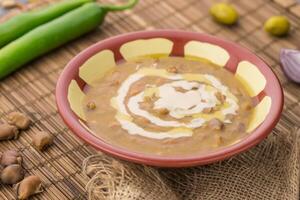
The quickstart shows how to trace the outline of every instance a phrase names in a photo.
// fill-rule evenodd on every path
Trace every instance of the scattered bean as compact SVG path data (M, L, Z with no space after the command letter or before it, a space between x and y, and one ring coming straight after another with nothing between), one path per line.
M13 125L7 124L1 124L0 127L0 140L6 140L13 139L17 139L19 134L19 131L17 127Z
M16 186L17 194L17 198L21 200L27 199L31 196L35 194L39 193L43 191L42 188L42 184L41 180L38 176L34 175L30 176L29 176L24 179L19 183Z
M209 127L214 130L221 130L224 126L224 125L219 119L215 118L211 120L210 120L208 124Z
M22 161L22 157L21 156L17 151L13 150L9 150L4 152L3 153L1 157L1 161L0 164L3 166L9 166L7 165L17 164L21 165Z
M13 112L8 115L8 123L16 126L20 129L23 129L24 130L28 128L31 122L30 118L24 114L19 112Z
M24 172L21 166L22 165L17 164L13 164L6 167L2 170L0 178L1 178L1 182L5 184L15 184L22 180L24 177Z
M39 150L41 150L45 149L45 148L53 143L53 136L47 132L43 131L40 131L36 133L32 138L32 143L35 148Z

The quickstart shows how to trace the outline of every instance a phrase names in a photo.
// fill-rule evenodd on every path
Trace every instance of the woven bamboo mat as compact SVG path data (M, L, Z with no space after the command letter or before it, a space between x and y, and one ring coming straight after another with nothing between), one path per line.
M96 30L46 55L28 65L0 83L0 119L5 121L5 116L9 113L16 110L26 113L32 118L34 125L27 131L22 133L19 140L3 142L0 143L0 151L11 149L17 149L22 153L24 160L24 167L27 174L36 174L41 177L44 184L45 191L32 199L45 199L49 200L60 199L87 199L84 187L88 180L81 173L81 163L84 158L94 153L94 150L76 138L63 123L58 114L55 103L54 90L57 79L61 71L71 58L84 49L94 43L111 36L133 31L163 28L173 28L207 33L222 37L236 42L251 49L264 59L276 73L284 87L285 105L284 111L280 122L277 126L275 131L288 130L300 124L299 114L300 110L300 87L288 81L283 74L278 63L278 56L280 48L299 48L300 40L300 19L287 8L270 0L235 0L231 1L238 10L241 16L238 25L230 28L224 27L213 22L208 13L208 7L216 0L141 0L134 10L117 13L109 13L103 25ZM263 23L270 15L285 14L291 21L293 27L290 35L285 38L274 38L267 35L262 28ZM41 154L30 146L30 137L36 130L43 130L51 132L56 137L53 145ZM10 186L0 185L0 199L14 199L14 192Z

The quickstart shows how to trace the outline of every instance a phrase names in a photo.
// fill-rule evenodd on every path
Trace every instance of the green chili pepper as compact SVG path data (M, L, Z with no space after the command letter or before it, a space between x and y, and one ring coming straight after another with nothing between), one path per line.
M53 5L41 10L23 13L14 17L0 25L0 48L23 35L29 31L35 28L40 25L50 21L84 4L85 3L95 1L93 0L68 0Z
M132 8L139 0L130 0L127 4L119 6L107 5L99 5L96 3L88 3L65 14L64 15L36 28L14 41L3 47L0 51L0 79L1 79L19 68L23 65L36 58L78 37L96 28L103 22L105 16L108 11L117 11Z

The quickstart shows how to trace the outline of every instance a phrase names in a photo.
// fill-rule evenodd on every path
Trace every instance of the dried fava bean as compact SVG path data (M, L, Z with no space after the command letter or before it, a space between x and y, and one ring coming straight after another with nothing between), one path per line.
M156 109L155 112L160 115L165 115L169 114L169 110L165 108L159 108L161 109Z
M208 114L212 112L213 110L213 108L211 107L207 108L204 108L202 111L202 113Z
M285 75L291 80L297 83L300 83L300 51L292 49L281 49L280 54L280 59L281 65Z
M113 82L109 85L114 86L119 86L121 82L118 80L114 80L116 81L111 81Z
M48 146L53 143L53 136L47 132L43 131L39 131L41 132L37 132L32 138L32 143L35 148L39 150L43 150L44 149Z
M223 104L226 100L226 96L224 95L220 92L216 92L216 94L215 95L218 100Z
M87 105L86 105L89 110L93 110L96 109L96 105L95 102L91 101L92 102L88 102Z
M242 94L239 88L232 88L231 91L235 96L241 96Z
M180 87L174 87L175 90L182 93L186 93L184 92L188 91Z
M13 139L17 139L19 134L19 131L17 127L13 125L7 124L1 124L0 127L0 140L6 140Z
M152 109L152 104L151 103L152 99L148 101L148 98L146 102L146 99L145 101L140 103L140 107L145 110L149 110Z
M21 156L17 151L13 150L9 150L4 152L3 151L1 158L1 160L0 164L3 166L9 166L7 165L17 164L21 165L22 161L22 157Z
M0 178L1 178L1 182L5 184L15 184L22 180L24 177L24 172L21 166L22 165L17 164L14 164L7 166L2 170Z
M111 83L112 82L116 81L120 79L121 73L120 71L113 71L109 78L110 81L111 79Z
M34 175L30 176L29 176L24 179L19 183L16 185L17 195L17 199L18 199L22 200L27 199L31 196L35 194L39 193L43 191L42 188L42 184L41 180L38 176Z
M135 122L143 126L150 123L151 122L147 119L143 117L136 117Z
M236 131L240 133L242 133L246 131L246 125L243 123L238 123L235 128L235 132Z
M235 8L229 4L225 3L216 3L218 4L214 4L210 9L210 13L214 19L216 21L222 24L228 25L232 25L236 23L239 17L239 16Z
M227 114L226 117L226 119L232 121L235 117L235 115L233 114Z
M30 118L24 114L19 112L13 112L8 115L8 123L11 124L15 125L16 126L20 129L24 129L23 130L28 128L31 122Z
M219 119L215 118L213 119L208 122L208 125L211 129L216 130L221 130L222 129L224 125Z
M140 83L137 83L135 86L130 89L129 96L134 96L141 92L144 88L144 85Z
M247 110L251 110L253 106L252 105L252 104L248 102L244 102L242 103L241 103L240 107L242 108L240 109Z
M287 17L283 16L275 16L271 17L265 22L264 27L265 31L271 34L271 35L278 36L282 36L287 35L290 29L290 23Z
M189 109L193 109L197 106L195 105L193 105L188 108Z
M153 97L154 96L144 96L143 99L145 102L151 102Z
M109 125L110 128L115 128L120 127L120 124L118 122L114 121L115 122L111 122Z
M178 73L178 69L177 68L173 66L174 67L171 67L167 68L167 72L172 73Z
M213 136L214 143L212 145L213 147L217 147L221 146L223 141L221 136L218 134L217 134Z

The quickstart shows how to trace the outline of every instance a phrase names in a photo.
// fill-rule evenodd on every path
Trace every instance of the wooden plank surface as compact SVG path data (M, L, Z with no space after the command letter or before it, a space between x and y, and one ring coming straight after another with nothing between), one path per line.
M269 64L278 76L284 88L285 106L282 118L275 130L289 129L300 124L300 103L300 87L286 79L281 70L278 61L279 49L284 48L299 48L300 41L299 18L294 14L295 10L293 3L281 5L280 1L260 0L247 1L243 0L231 0L232 4L237 8L241 16L238 25L230 28L219 25L212 21L208 12L209 6L217 0L141 0L134 10L116 13L109 13L103 25L96 30L36 60L6 79L0 82L0 119L3 121L8 113L16 110L27 113L32 119L34 124L29 130L22 133L19 140L3 142L0 143L0 151L11 149L19 149L24 159L24 167L27 174L37 174L42 178L46 191L32 199L62 200L67 199L86 199L84 187L87 182L86 178L80 174L82 159L96 152L79 140L72 134L64 124L58 114L55 103L54 90L58 76L69 60L78 53L94 43L114 35L140 30L171 28L208 33L234 41L254 51ZM276 14L284 14L291 20L292 30L289 36L284 38L275 38L268 35L262 30L263 22L269 17ZM54 145L41 154L30 146L30 136L39 129L51 132L55 137ZM0 199L14 199L14 193L11 187L0 185Z

